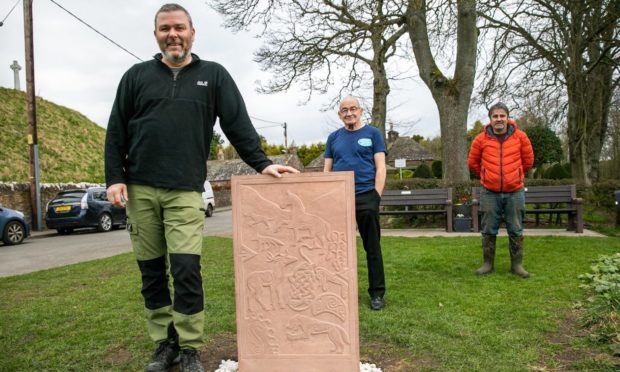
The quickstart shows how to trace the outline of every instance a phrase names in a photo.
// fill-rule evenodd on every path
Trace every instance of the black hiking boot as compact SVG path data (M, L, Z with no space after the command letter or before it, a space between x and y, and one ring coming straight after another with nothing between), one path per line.
M205 372L200 359L200 354L197 350L191 349L185 349L181 351L181 372Z
M167 341L163 341L165 342L160 343L154 353L149 363L145 369L145 372L165 372L169 371L172 366L179 363L179 350L178 346Z

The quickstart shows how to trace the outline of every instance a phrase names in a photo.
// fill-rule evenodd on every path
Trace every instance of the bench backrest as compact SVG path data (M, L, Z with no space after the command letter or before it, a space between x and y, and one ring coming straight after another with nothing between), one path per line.
M443 188L441 189L426 189L404 190L384 190L381 200L381 206L410 205L443 205L450 204L452 200L452 188Z
M574 184L572 185L563 185L541 186L530 186L526 187L525 198L525 203L528 204L553 203L571 203L576 197L576 188ZM474 187L472 190L472 199L479 200L480 187Z

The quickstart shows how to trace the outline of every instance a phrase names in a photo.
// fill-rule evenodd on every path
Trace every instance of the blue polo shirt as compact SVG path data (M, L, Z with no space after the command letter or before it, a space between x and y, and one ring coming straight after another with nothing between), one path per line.
M331 133L327 140L324 157L333 160L332 171L353 171L355 179L355 190L356 194L370 191L375 188L375 184L376 168L374 160L374 155L379 152L387 153L384 141L378 129L369 125L365 125L361 128L354 131L348 131L343 127Z

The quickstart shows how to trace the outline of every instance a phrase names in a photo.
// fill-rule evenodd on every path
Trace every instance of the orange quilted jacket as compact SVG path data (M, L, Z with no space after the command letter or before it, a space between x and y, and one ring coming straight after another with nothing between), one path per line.
M531 143L525 132L518 129L516 122L509 118L507 137L501 143L493 133L490 124L485 126L483 132L476 136L472 143L468 159L468 167L480 177L482 186L492 191L499 192L513 192L525 186L523 180L527 171L533 167L534 155Z

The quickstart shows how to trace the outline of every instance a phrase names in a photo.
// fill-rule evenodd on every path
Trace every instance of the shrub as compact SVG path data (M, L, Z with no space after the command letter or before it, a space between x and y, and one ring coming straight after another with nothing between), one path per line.
M442 169L442 161L440 160L434 160L431 165L432 172L435 178L442 179L443 172Z
M409 179L413 177L414 176L414 172L412 170L408 169L403 169L402 172L402 179ZM401 176L400 170L399 172L398 170L394 172L393 177L396 180L400 180Z
M543 164L540 166L536 167L533 173L532 177L536 179L541 179L544 177L546 169Z
M620 253L616 253L612 255L599 257L591 266L591 272L579 276L581 283L580 288L584 289L587 299L583 304L577 305L585 310L580 318L582 325L588 328L590 333L590 340L598 343L609 344L614 354L620 354Z
M593 183L591 188L587 189L585 196L591 204L599 208L605 209L609 212L614 213L616 209L615 203L614 192L616 190L620 190L620 180L605 180L597 183Z
M568 162L564 163L562 164L564 165L562 165L565 171L568 176L567 178L572 178L572 168L570 163Z
M561 161L563 155L561 143L560 139L553 130L545 126L537 125L525 129L534 150L534 166L537 167L541 166L546 163L552 163Z
M550 168L546 170L545 175L546 178L551 179L563 179L570 178L570 174L566 171L566 169L563 165L559 163L554 163Z
M438 188L445 187L441 180L433 179L410 178L401 180L395 179L387 180L386 185L386 189L393 190L404 190L423 189Z
M428 165L421 163L415 170L413 176L415 178L433 178L433 175Z

